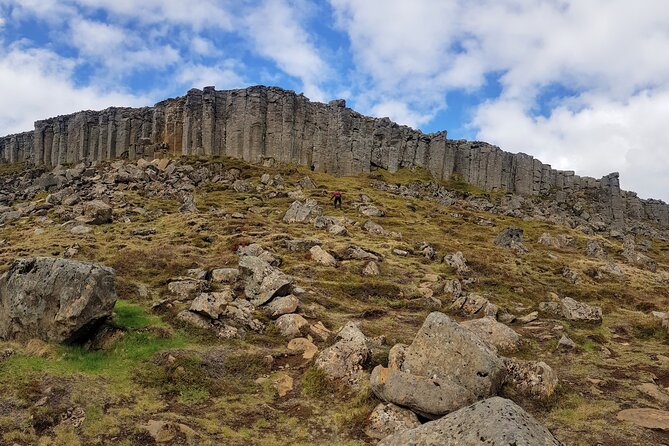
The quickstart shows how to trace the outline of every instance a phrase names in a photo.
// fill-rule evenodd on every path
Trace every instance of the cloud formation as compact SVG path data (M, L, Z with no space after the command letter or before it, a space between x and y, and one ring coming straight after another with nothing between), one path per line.
M669 2L662 0L525 0L322 0L314 3L306 0L205 0L194 2L173 0L0 0L0 94L16 106L0 111L0 134L29 129L33 120L81 109L121 105L149 104L193 87L237 88L258 83L273 84L303 92L313 100L326 101L340 95L359 111L431 131L438 130L447 121L451 136L466 136L488 141L510 151L525 151L556 167L595 177L620 170L623 186L640 192L642 196L669 198L667 174L669 163L662 155L669 142L669 135L662 120L669 106L669 26Z

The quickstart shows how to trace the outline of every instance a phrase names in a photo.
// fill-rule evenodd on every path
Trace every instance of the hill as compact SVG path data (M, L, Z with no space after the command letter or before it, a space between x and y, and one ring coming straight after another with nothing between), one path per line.
M0 437L3 444L77 445L110 444L296 444L376 444L369 418L384 392L394 402L388 380L383 391L372 373L391 373L400 344L411 345L436 311L455 321L488 320L496 331L507 325L518 338L503 330L499 337L454 326L455 333L483 346L459 352L467 357L479 348L504 365L504 383L494 383L495 393L513 400L566 445L642 445L667 443L667 431L642 427L629 408L667 409L669 378L668 336L663 312L669 304L668 242L661 227L647 224L635 234L627 230L594 231L591 225L575 225L574 208L539 197L484 190L456 175L445 181L418 167L371 171L343 177L269 159L254 164L232 158L207 156L76 164L55 168L6 166L3 177L0 238L2 270L12 274L16 257L58 257L114 267L117 299L112 318L85 344L66 345L36 340L8 340L0 342ZM419 416L409 424L437 418L428 403L412 393L413 403L402 400ZM343 208L334 210L329 198L333 190L343 191ZM455 361L454 357L440 357L439 366Z

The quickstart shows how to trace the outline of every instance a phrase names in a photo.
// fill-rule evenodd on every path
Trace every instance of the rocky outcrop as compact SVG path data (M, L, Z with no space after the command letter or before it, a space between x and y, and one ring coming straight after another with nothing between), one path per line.
M112 268L65 259L38 257L15 261L7 272L0 277L0 338L7 339L25 340L35 338L53 342L77 342L85 339L102 322L111 314L116 301L115 276Z
M397 345L389 352L388 369L378 365L373 371L371 377L371 387L376 396L385 401L409 408L419 414L429 418L436 418L479 400L496 394L504 382L506 371L502 360L478 337L442 313L432 312L427 318L410 346Z
M218 91L211 87L190 90L185 96L162 101L152 107L136 108L111 108L101 111L85 111L35 122L34 131L0 138L0 160L8 162L27 161L37 165L53 166L85 160L98 161L119 158L155 158L165 155L229 156L250 161L260 161L267 158L310 166L314 170L342 175L358 174L379 167L395 172L398 168L416 166L426 168L438 179L459 178L484 190L513 192L522 195L551 195L563 205L577 204L575 211L582 215L599 216L613 227L623 227L626 219L646 221L669 228L669 205L659 200L642 200L634 193L620 190L618 172L599 179L576 176L573 171L556 170L529 155L509 153L484 142L447 139L445 131L428 134L395 123L386 118L370 118L347 108L343 100L332 101L328 104L313 102L300 94L274 87L254 86L245 89Z
M402 446L406 445L423 446L433 445L450 446L468 446L481 445L502 446L513 445L536 446L561 446L560 442L532 416L510 400L499 397L494 397L463 408L438 420L426 423L418 427L388 437L380 442L378 446Z

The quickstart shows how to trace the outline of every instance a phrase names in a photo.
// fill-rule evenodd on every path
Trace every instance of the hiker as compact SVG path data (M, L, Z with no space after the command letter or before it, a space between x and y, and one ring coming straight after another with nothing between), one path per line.
M339 191L335 191L332 195L331 200L334 200L334 206L336 209L338 205L341 210L342 200L342 193Z

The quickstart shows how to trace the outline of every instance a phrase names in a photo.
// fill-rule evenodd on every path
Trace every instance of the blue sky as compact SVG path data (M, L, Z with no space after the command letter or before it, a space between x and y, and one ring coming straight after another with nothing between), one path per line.
M219 89L238 88L257 84L274 85L302 92L313 100L347 99L348 105L365 114L392 119L428 132L447 129L451 138L482 139L509 151L529 153L554 167L596 177L620 170L623 188L638 191L642 197L669 198L669 2L662 0L375 0L219 0L141 0L0 0L0 135L31 129L34 120L85 109L149 105L166 98L182 95L190 88L214 85Z

